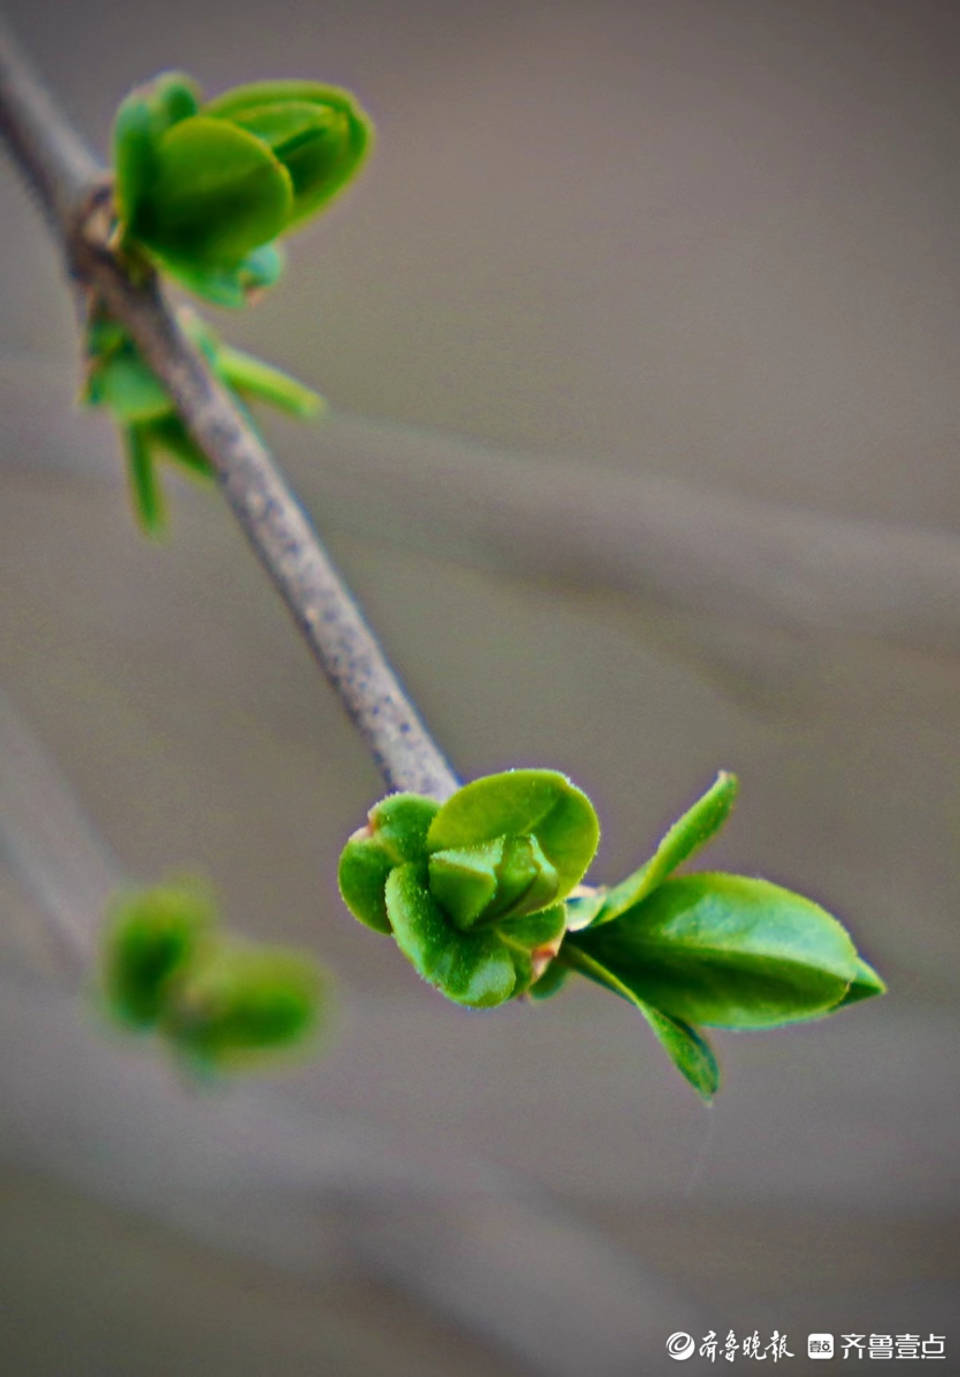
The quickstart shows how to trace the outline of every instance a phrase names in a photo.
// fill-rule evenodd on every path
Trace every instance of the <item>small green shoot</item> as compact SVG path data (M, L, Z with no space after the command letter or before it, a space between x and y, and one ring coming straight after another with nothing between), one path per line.
M111 905L101 947L101 992L108 1013L127 1027L157 1033L189 1069L207 1078L219 1073L255 1067L300 1048L321 1025L324 1002L324 977L318 964L306 953L239 941L221 929L214 901L204 889L189 882L120 894Z
M274 284L283 268L276 242L327 207L355 177L370 149L372 125L353 97L341 89L303 81L264 82L236 88L203 105L197 84L181 73L163 73L127 95L116 115L113 140L116 175L116 203L121 243L129 255L143 254L191 291L219 305L242 306L252 292Z
M730 813L737 791L736 777L723 771L709 790L670 828L649 861L626 880L606 890L581 884L600 838L596 815L587 797L562 775L546 770L519 770L475 780L442 804L410 794L391 795L371 811L367 826L350 838L340 858L340 893L355 916L379 933L389 934L420 975L453 1001L475 1008L490 1008L516 996L551 997L574 971L619 995L640 1012L679 1071L706 1100L720 1085L716 1057L697 1025L737 1028L769 1028L820 1017L884 990L883 982L860 956L842 925L815 903L767 881L711 872L675 877L672 872L715 834Z

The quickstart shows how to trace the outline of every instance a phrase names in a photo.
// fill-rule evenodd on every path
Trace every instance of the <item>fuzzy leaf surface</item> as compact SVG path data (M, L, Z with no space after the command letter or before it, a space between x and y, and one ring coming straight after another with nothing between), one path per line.
M341 852L338 870L338 880L341 896L356 918L375 931L390 935L392 927L387 911L385 889L388 876L393 868L409 861L420 861L425 858L427 832L439 806L435 801L413 793L399 793L386 797L369 812L367 826L351 837Z
M534 836L546 860L556 872L556 888L548 902L565 898L580 880L594 856L599 840L599 824L591 801L562 774L550 770L520 769L477 779L459 790L441 806L430 827L427 840L430 853L471 847L503 837Z
M409 862L391 869L385 888L386 904L397 945L421 976L453 1001L473 1008L486 1008L498 1005L511 997L517 983L517 975L510 952L492 928L480 928L465 933L453 926L429 891L425 864Z

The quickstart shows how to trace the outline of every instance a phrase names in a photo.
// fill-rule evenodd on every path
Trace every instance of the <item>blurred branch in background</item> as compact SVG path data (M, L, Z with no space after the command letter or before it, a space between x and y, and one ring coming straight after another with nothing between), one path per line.
M568 587L632 595L679 611L746 620L803 635L838 633L881 640L915 650L960 658L960 539L952 534L817 513L643 473L618 473L581 461L541 460L499 452L452 437L334 415L311 433L326 518L339 526L373 529L409 545Z
M216 1096L192 1094L150 1051L114 1045L51 980L38 990L6 972L0 979L0 1041L19 1050L0 1069L4 1107L0 1154L219 1249L316 1281L345 1270L371 1276L543 1377L579 1377L586 1371L627 1377L642 1355L659 1351L663 1315L696 1329L701 1319L673 1287L521 1178L477 1160L457 1159L440 1138L434 1158L414 1160L381 1141L377 1133L326 1108L320 1115L274 1087L231 1085ZM23 716L0 697L0 850L74 959L70 976L90 981L96 933L106 896L120 879L117 864ZM584 1323L584 1278L590 1278L590 1322Z
M71 792L58 767L35 736L27 722L0 689L0 852L49 925L60 971L73 984L89 974L95 950L97 933L108 899L125 882L121 868Z
M840 636L867 640L960 662L960 539L951 532L826 514L641 472L617 472L582 461L513 454L448 434L334 413L294 442L302 458L301 483L317 498L327 528L554 585L562 590L631 597L667 611L745 624L809 640ZM0 371L0 433L4 466L78 475L121 475L114 437L93 417L75 417L50 405L50 398L65 393L63 376L39 358L4 359Z

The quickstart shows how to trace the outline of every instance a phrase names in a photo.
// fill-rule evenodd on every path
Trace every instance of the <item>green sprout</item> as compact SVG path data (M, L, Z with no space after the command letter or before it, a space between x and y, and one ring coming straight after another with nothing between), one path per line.
M101 990L106 1009L112 1017L131 1029L156 1032L172 1049L182 1064L201 1076L255 1067L300 1047L321 1025L324 980L320 968L309 954L242 941L221 931L212 897L196 884L182 883L122 894L114 900L105 927L101 952Z
M595 854L600 831L591 801L561 774L546 770L515 770L472 781L443 804L412 794L390 795L371 810L367 825L349 839L340 857L339 881L342 898L356 917L379 933L390 934L421 976L454 1002L474 1008L492 1007L520 995L548 998L576 971L624 998L642 1014L675 1065L706 1100L720 1085L716 1057L697 1025L739 1029L768 1028L821 1017L886 989L881 979L860 956L842 925L814 902L764 880L709 872L676 877L672 873L719 830L730 813L737 791L736 777L723 771L710 789L670 828L650 860L617 886L588 887L580 883Z
M214 473L205 455L189 436L165 388L146 364L126 331L112 320L97 316L88 327L86 377L80 400L87 405L107 407L123 437L132 503L141 528L152 537L163 534L167 524L166 510L156 463L165 458L199 481L211 481ZM305 385L251 355L224 345L208 324L186 307L180 313L180 321L189 339L202 352L210 366L244 409L249 401L263 400L301 419L315 416L326 406L322 397Z
M119 239L127 253L140 251L194 293L223 306L241 306L251 292L272 285L282 273L283 258L276 242L327 206L357 174L370 146L373 128L349 92L307 81L273 81L238 87L203 105L196 82L182 73L168 72L135 89L120 105L113 130Z

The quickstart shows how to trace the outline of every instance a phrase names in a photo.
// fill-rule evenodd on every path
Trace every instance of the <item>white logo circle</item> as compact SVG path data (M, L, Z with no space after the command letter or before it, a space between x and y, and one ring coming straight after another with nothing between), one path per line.
M678 1331L670 1335L666 1342L666 1349L669 1356L674 1359L680 1361L686 1360L693 1355L695 1348L695 1341L691 1335L682 1331Z

